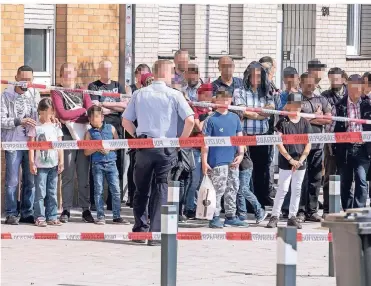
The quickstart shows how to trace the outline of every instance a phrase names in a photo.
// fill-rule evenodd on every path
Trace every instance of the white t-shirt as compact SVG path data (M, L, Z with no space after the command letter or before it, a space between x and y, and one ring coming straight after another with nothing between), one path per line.
M52 123L47 123L43 124L39 123L36 127L30 129L28 135L35 138L35 141L58 141L58 137L62 137L63 135L62 130L56 124ZM58 150L48 149L50 150L36 150L35 155L35 164L37 168L50 168L54 167L58 165Z

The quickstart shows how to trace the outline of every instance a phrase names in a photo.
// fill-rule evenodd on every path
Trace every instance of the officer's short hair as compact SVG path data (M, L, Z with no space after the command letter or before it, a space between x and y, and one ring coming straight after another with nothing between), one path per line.
M21 72L26 72L28 71L32 73L33 75L33 70L30 66L26 65L19 67L17 71L17 75Z
M94 105L92 106L88 109L87 114L88 118L92 117L90 116L92 115L96 112L98 112L102 114L103 114L103 110L102 107Z
M217 100L219 98L231 98L232 96L230 92L228 90L220 88L220 90L219 88L216 92L216 96Z
M162 69L163 69L168 65L173 65L173 63L171 61L167 60L158 60L154 63L153 67L153 71L154 75L158 75L161 70Z

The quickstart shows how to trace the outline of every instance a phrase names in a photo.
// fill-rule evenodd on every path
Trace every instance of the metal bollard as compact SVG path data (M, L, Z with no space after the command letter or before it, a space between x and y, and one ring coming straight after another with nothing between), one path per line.
M177 237L178 219L176 206L170 205L164 205L161 209L161 286L176 286L177 264Z
M279 227L277 235L277 265L276 282L276 286L296 286L296 276L297 254L297 229L293 227Z
M340 211L340 176L338 175L330 175L329 188L329 213L339 213ZM334 264L333 247L332 241L329 241L329 276L331 277L335 277L335 268ZM331 233L331 230L328 231Z
M168 189L167 204L170 205L174 205L176 208L177 213L179 216L179 202L180 186L180 182L178 181L170 181L168 184Z

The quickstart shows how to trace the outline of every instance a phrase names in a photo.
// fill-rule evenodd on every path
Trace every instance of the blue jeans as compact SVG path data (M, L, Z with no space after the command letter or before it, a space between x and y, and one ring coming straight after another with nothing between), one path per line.
M18 216L17 205L17 192L19 181L19 171L21 165L22 167L22 179L21 202L21 209L20 211L21 217L25 218L33 215L33 209L35 190L34 180L34 176L30 173L28 151L26 150L19 150L15 151L5 151L6 168L5 171L5 200L6 216Z
M186 189L186 194L185 211L189 211L193 212L196 210L197 202L198 192L202 178L201 157L201 150L199 149L193 149L193 151L195 162L195 167L196 167L192 172L191 177L191 181L187 190Z
M34 214L35 218L44 217L48 221L52 221L57 219L58 212L57 193L58 167L51 168L37 168L37 174L35 177L35 187L36 185L35 193L34 210ZM44 204L44 198L45 200L45 207Z
M95 201L97 212L97 218L99 219L104 218L104 201L103 197L104 189L104 176L106 179L108 184L111 191L112 199L112 207L113 219L120 218L121 201L120 197L119 176L118 170L116 165L116 161L111 162L98 162L92 163L92 167L94 183L94 193Z
M250 202L250 203L253 207L255 215L259 215L259 212L262 207L257 198L251 189L251 187L252 169L245 169L247 170L240 171L239 174L240 186L237 195L237 206L238 214L241 216L246 216L247 213L246 200Z
M366 177L370 166L370 160L367 153L365 145L358 147L349 147L347 155L346 162L340 166L338 166L341 180L341 200L343 209L346 210L352 208L365 208L368 195L368 189ZM351 189L353 180L354 176L355 185L354 194L353 194Z

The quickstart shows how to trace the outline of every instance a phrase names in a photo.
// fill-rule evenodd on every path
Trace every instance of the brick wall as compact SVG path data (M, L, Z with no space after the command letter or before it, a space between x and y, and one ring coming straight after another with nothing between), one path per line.
M70 62L76 65L78 69L78 83L86 85L98 78L96 71L99 62L104 59L108 59L113 63L112 78L118 80L119 48L119 5L115 4L93 5L89 4L57 4L57 25L56 32L57 36L56 47L56 67L57 83L59 83L59 74L60 66L65 62Z
M316 28L316 57L318 58L328 66L326 73L329 68L336 66L345 69L348 75L355 73L363 74L365 72L371 70L371 60L347 60L346 55L347 20L347 4L334 4L330 5L330 16L322 16L321 5L317 5ZM328 84L327 73L323 79L323 85L327 86Z
M16 69L24 63L24 10L23 5L1 5L1 79L13 80L16 73ZM1 151L1 158L0 156L1 164L1 212L4 212L4 193L5 171L5 162L4 151ZM1 92L7 87L3 84L1 88Z

